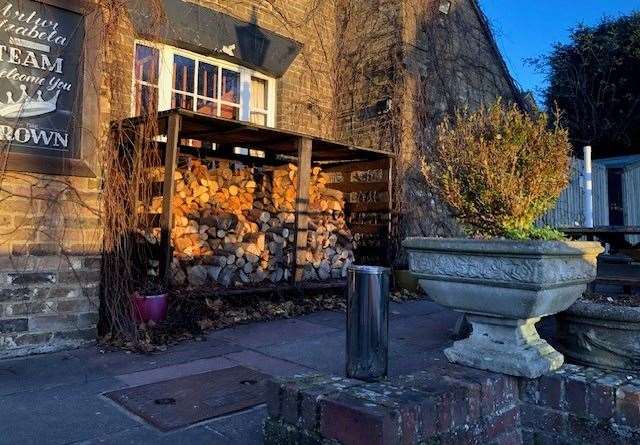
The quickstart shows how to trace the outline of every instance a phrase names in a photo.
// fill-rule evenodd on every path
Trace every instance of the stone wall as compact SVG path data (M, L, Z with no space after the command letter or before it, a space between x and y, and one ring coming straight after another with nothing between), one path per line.
M439 10L441 1L403 0L404 34L405 96L402 106L402 140L397 163L396 177L404 178L403 182L398 184L396 195L401 221L397 238L402 239L407 236L462 236L460 228L431 190L426 187L420 168L420 158L427 159L434 146L436 128L445 116L462 107L475 108L483 104L492 104L500 96L507 102L519 102L519 94L494 44L490 30L475 0L464 0L452 2L449 12L445 14Z
M521 379L449 364L431 367L419 373L394 379L384 383L367 383L343 378L318 375L301 375L288 380L276 380L269 382L267 390L268 414L264 427L265 443L275 445L289 443L355 445L365 443L373 445L408 444L586 444L638 443L640 439L640 380L638 376L567 365L556 372L535 380Z
M78 345L86 341L95 339L95 325L97 320L101 230L98 215L98 185L97 180L11 173L6 171L0 182L0 300L0 357L50 351Z

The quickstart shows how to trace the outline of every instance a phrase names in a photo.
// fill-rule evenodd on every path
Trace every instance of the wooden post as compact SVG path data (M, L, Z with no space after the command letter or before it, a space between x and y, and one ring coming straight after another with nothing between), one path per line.
M387 175L388 186L387 190L388 194L388 215L386 239L386 252L388 252L387 258L389 261L388 267L392 267L395 259L391 257L398 252L392 251L391 247L395 247L396 243L392 245L392 240L395 235L393 232L393 207L394 203L393 198L393 159L389 157L388 162L388 177Z
M164 286L168 285L171 262L171 232L173 224L173 200L175 189L174 173L176 168L176 163L182 118L180 114L175 113L168 117L166 152L165 153L165 172L163 186L163 196L162 213L160 223L161 231L160 256L160 276Z
M133 130L134 131L132 145L133 143L133 148L126 145L125 149L131 153L136 153L137 151L141 151L145 149L145 142L144 138L146 130L146 127L144 123L135 126ZM134 211L139 208L140 194L140 185L136 184L138 188L134 191L135 201L133 207ZM127 175L132 175L131 168L133 163L128 163ZM147 216L145 214L145 219Z
M296 245L295 254L294 283L301 283L304 275L305 254L307 246L308 228L309 216L308 212L309 200L309 192L311 172L312 148L312 139L300 137L296 142L298 153L297 192L295 211L295 237Z

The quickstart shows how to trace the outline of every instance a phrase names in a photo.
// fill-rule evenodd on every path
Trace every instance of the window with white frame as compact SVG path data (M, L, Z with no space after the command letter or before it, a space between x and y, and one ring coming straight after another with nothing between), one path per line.
M133 110L136 116L146 112L156 110L158 103L159 77L159 51L155 48L136 44L135 53L134 79Z
M132 114L139 115L149 111L161 111L178 107L213 116L246 121L264 126L275 126L275 80L258 72L220 60L210 58L167 45L136 41L133 82L134 92L132 104Z

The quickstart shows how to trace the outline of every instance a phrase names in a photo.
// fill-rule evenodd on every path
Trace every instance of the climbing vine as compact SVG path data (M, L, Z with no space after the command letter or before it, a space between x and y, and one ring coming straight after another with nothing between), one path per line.
M305 43L295 66L280 81L279 103L278 122L284 128L310 132L356 145L382 148L395 153L393 194L395 241L407 234L452 234L457 230L423 184L417 160L432 148L433 132L442 117L464 103L472 106L514 92L508 82L474 0L456 0L448 14L441 13L439 0L298 0L293 8L291 0L200 0L202 4L246 20L249 10L251 22ZM96 0L103 28L100 60L86 63L101 63L103 76L90 84L100 92L102 127L94 142L100 168L96 180L13 172L5 170L10 144L3 144L0 153L0 206L16 208L18 202L24 217L7 229L0 229L0 254L27 253L37 239L39 247L63 258L74 271L74 254L102 252L102 334L118 333L134 344L143 339L131 317L130 297L152 253L138 246L136 234L147 231L148 221L142 218L136 203L149 201L151 190L144 170L162 164L155 137L158 123L150 109L138 134L115 124L130 114L131 88L131 64L133 37L125 0ZM161 0L143 2L152 18L151 35L167 27ZM94 225L90 239L84 239L88 222ZM81 237L72 243L85 248L73 251L69 239ZM139 138L142 150L134 149L134 138ZM366 199L384 199L382 195Z

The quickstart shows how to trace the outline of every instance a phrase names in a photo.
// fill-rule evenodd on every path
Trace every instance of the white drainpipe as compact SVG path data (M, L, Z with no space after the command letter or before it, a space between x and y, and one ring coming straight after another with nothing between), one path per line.
M583 150L584 154L584 227L589 228L594 228L593 211L593 192L592 173L591 146L585 146Z

